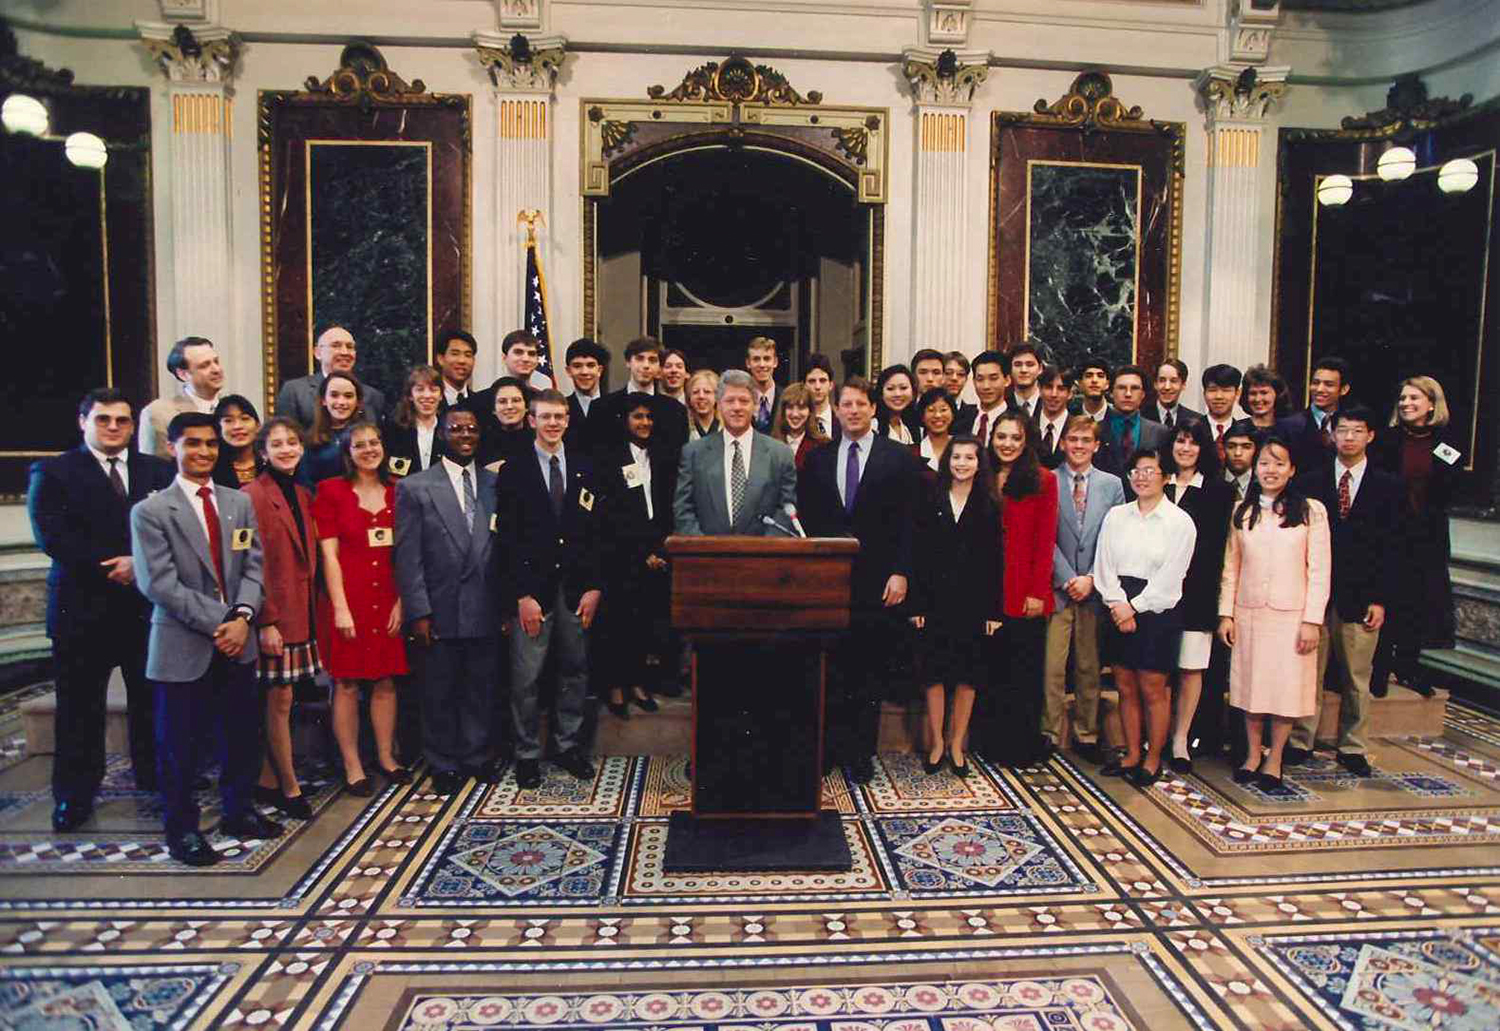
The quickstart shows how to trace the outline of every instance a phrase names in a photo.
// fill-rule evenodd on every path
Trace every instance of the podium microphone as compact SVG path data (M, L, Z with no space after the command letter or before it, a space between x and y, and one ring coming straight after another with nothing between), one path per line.
M767 515L762 517L763 524L772 527L781 533L790 537L797 537L797 535L779 524L772 516Z
M808 537L799 520L795 506L791 504L786 504L783 509L790 521L791 525L796 532L796 535L802 538Z

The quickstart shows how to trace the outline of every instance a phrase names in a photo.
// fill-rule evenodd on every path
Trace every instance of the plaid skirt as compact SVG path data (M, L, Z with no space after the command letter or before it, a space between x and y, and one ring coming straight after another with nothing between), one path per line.
M272 657L262 654L258 661L257 679L263 686L274 687L293 685L314 679L324 672L316 640L284 645L282 655L278 657Z

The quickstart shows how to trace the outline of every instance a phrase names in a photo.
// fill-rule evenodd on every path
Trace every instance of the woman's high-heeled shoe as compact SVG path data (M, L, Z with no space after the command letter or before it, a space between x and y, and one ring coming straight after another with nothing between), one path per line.
M1283 778L1279 775L1273 775L1265 773L1255 773L1254 778L1256 787L1264 793L1273 793L1279 791L1283 788Z
M345 791L350 794L359 797L369 797L373 796L375 789L373 781L366 775L356 782L350 783L346 781L345 786Z
M1259 775L1258 768L1254 769L1242 767L1237 767L1232 774L1232 780L1235 784L1243 786L1255 781Z
M954 774L960 778L967 778L970 774L972 767L967 761L967 755L962 765L956 762L950 749L947 758L950 766Z
M1131 773L1139 768L1139 762L1128 765L1124 764L1120 759L1116 758L1109 761L1100 768L1100 775L1108 777L1128 777Z
M938 773L943 769L945 755L941 753L936 761L930 760L925 753L922 757L922 761L924 772L929 775L934 775Z
M1137 765L1126 777L1127 782L1140 789L1145 789L1155 784L1162 777L1162 768L1160 764L1155 771L1148 770L1142 765Z
M380 771L387 781L394 784L402 784L410 782L411 778L411 774L409 770L402 766L398 766L393 769L388 769L382 766Z
M296 796L286 796L278 791L279 799L273 804L278 811L291 818L302 820L312 819L312 809L305 796L300 794Z

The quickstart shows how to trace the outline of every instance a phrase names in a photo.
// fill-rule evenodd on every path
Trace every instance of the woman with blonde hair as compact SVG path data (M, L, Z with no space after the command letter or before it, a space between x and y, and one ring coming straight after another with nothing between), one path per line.
M800 472L807 454L814 448L829 441L812 418L812 400L808 389L803 383L793 383L782 389L773 417L771 437L786 444L793 452L796 469Z
M720 428L717 412L717 395L719 375L711 369L700 369L689 377L686 388L688 413L689 441L717 433Z
M1412 376L1403 380L1390 419L1390 430L1379 434L1368 450L1371 464L1400 476L1407 492L1400 522L1404 546L1392 550L1392 560L1399 563L1391 608L1383 627L1372 670L1371 693L1377 697L1385 695L1392 672L1400 683L1430 697L1433 691L1418 661L1423 648L1452 648L1455 634L1453 598L1449 567L1451 548L1448 511L1469 456L1465 453L1468 443L1450 424L1450 412L1442 386L1430 376Z

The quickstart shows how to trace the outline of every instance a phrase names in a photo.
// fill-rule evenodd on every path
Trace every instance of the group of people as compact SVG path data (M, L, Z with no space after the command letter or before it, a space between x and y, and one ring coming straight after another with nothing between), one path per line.
M538 342L521 330L503 339L504 374L482 391L471 385L478 343L461 330L438 338L434 365L413 367L393 404L357 376L354 336L336 325L317 338L318 372L282 385L274 417L263 420L249 398L228 392L213 343L193 336L174 345L166 365L180 388L139 413L118 390L92 390L80 404L81 447L34 466L29 500L37 541L53 559L48 625L58 666L54 827L72 831L89 819L103 773L105 683L118 666L128 687L131 758L138 788L161 791L170 854L197 866L219 858L200 831L197 803L206 746L219 744L224 833L258 839L282 832L257 806L306 820L289 725L295 693L326 681L346 790L359 796L410 778L418 747L439 793L500 777L512 755L520 788L538 787L545 753L574 778L594 776L586 735L591 688L617 720L679 691L680 650L669 625L669 535L798 533L857 537L849 630L832 656L825 756L861 783L872 776L881 701L919 684L926 703L925 769L969 775L971 750L1000 765L1031 765L1059 746L1141 786L1230 745L1239 779L1271 788L1311 751L1325 674L1342 690L1339 763L1368 775L1368 699L1390 676L1423 688L1418 652L1453 636L1446 508L1462 461L1440 385L1425 376L1407 379L1388 422L1349 400L1350 370L1339 358L1316 363L1307 410L1284 412L1285 387L1272 371L1215 365L1201 374L1205 413L1185 407L1186 365L1054 368L1030 342L973 357L923 350L867 382L811 355L800 382L779 383L776 343L751 339L741 370L691 370L686 356L645 337L625 347L626 385L602 393L610 352L588 338L567 347L568 396L538 372ZM1119 691L1125 753L1105 755L1099 729L1100 668L1107 662ZM420 746L400 744L402 699L419 713ZM361 748L361 697L367 698L375 771Z

